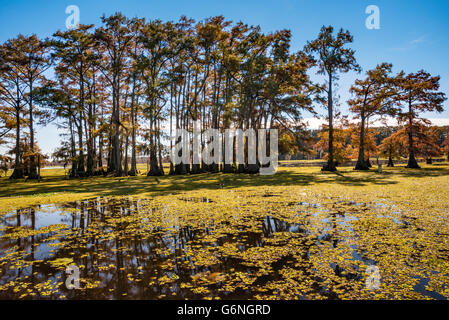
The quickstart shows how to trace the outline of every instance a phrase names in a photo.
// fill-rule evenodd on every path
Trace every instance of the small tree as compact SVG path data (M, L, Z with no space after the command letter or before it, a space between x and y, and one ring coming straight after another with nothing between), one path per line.
M400 140L396 134L395 133L390 136L382 140L382 142L378 147L378 151L379 155L384 157L388 157L388 162L387 166L390 167L394 167L394 159L400 159L402 154L404 154L404 148Z
M351 144L351 128L347 128L342 124L337 124L334 129L334 151L333 160L334 158L333 166L336 167L343 163L351 160L351 156L354 152L354 148ZM324 159L329 160L330 155L328 147L329 147L329 130L327 126L323 124L322 131L318 134L319 140L314 147L318 150L326 152Z
M285 131L280 134L279 139L278 146L279 144L279 154L289 156L296 154L299 152L299 148L294 135L290 132L289 131Z
M418 153L423 156L426 160L426 164L432 164L432 157L440 157L442 150L438 144L439 132L439 127L423 127L420 133L422 138L418 141L417 146Z
M421 123L416 122L413 127L413 136L410 142L409 135L409 127L403 127L390 136L392 140L398 142L401 146L401 153L406 154L410 149L410 144L414 145L413 146L415 156L420 156L426 159L427 163L430 164L432 163L432 157L441 156L441 149L437 142L438 138L439 129L435 127L431 127Z

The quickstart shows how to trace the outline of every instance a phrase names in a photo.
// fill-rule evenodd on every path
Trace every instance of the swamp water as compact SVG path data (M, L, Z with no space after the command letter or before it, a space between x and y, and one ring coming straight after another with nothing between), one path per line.
M343 200L329 199L322 202L285 201L279 194L266 194L261 197L266 203L251 202L252 195L237 196L241 201L220 201L220 199L175 197L166 203L150 199L114 198L99 198L57 205L41 205L0 215L0 299L261 299L419 299L424 298L445 299L449 281L439 265L448 265L447 252L437 250L443 243L431 248L412 239L422 237L425 230L392 206L370 205ZM80 289L66 289L66 268L73 264L80 270ZM376 266L380 273L380 288L367 289L367 280L371 275L366 271L369 266Z

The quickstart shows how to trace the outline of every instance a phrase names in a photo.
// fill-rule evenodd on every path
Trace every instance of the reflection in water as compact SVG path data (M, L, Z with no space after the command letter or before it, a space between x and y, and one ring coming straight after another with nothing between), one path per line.
M206 297L218 297L222 299L253 299L258 293L269 291L276 295L276 290L267 284L282 282L286 276L282 270L295 270L315 281L308 285L309 289L329 298L337 297L322 284L322 279L312 276L310 257L319 247L336 249L347 238L354 216L333 209L324 219L312 214L307 223L290 223L269 215L256 219L243 216L236 220L191 224L182 222L178 216L168 213L166 208L154 208L149 200L115 199L103 199L99 198L62 205L44 205L15 211L0 217L0 299L32 298L37 299L187 299L200 299ZM65 285L66 278L65 267L73 263L80 268L82 290L68 290ZM336 276L363 281L359 269L348 270L337 262L328 261ZM374 263L356 252L357 246L351 245L352 260ZM198 202L204 206L214 202L205 198L196 200L180 199L185 202ZM299 203L298 208L304 211L307 207L320 208L316 204ZM315 236L312 230L319 230ZM296 298L304 298L299 293Z
M28 292L35 298L56 298L63 297L81 299L98 298L103 299L138 298L152 299L161 298L198 298L202 297L183 289L181 283L191 281L193 275L210 275L225 273L231 269L243 272L251 272L251 268L246 267L237 259L222 257L220 263L205 267L195 267L188 252L188 245L197 242L213 231L209 227L195 228L188 226L178 228L174 233L150 222L162 211L154 208L144 209L140 200L106 200L96 199L56 206L48 205L19 210L1 217L0 255L3 259L0 277L0 285L6 286L6 290L0 291L0 298L16 298ZM299 232L300 228L267 216L262 222L261 233L243 231L235 235L223 235L212 246L221 246L229 242L235 242L243 236L244 240L239 243L240 251L252 246L263 246L265 238L272 237L275 232ZM67 290L65 286L65 269L52 261L68 261L80 267L82 282L90 290ZM218 295L224 298L251 298L252 294L249 290L238 290L229 295L225 292ZM16 290L17 286L27 289L37 286L38 290ZM168 282L161 285L160 280L164 274ZM209 203L208 198L201 202ZM18 266L9 268L11 264Z

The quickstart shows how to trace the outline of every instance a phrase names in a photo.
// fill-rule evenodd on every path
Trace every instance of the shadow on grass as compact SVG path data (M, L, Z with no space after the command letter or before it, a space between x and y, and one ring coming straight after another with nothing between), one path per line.
M330 184L334 183L342 185L352 186L379 185L379 186L399 183L395 178L419 178L443 176L449 175L449 167L438 166L440 167L428 167L421 169L406 169L402 167L389 168L380 174L375 170L364 172L358 172L348 168L335 172L320 172L318 167L303 173L299 170L284 169L274 175L267 176L240 174L212 174L208 173L195 175L175 176L168 176L155 178L146 176L115 178L107 177L94 177L90 178L66 180L59 176L53 176L45 177L42 182L18 181L11 181L5 178L0 179L0 197L43 195L55 193L94 193L100 196L116 196L127 195L177 193L185 191L202 190L230 189L240 187L287 186L304 186L314 184Z

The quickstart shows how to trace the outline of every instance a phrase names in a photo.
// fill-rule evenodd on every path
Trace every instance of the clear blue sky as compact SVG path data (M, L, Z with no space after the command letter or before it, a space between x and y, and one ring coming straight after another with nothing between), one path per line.
M356 51L356 58L365 71L384 61L392 63L395 71L415 72L422 68L432 74L441 76L441 89L449 94L449 1L445 0L420 1L414 0L344 0L307 0L236 0L216 1L195 0L137 1L133 0L121 1L106 0L36 1L17 0L13 1L0 0L0 41L2 42L19 34L36 34L41 37L51 36L57 29L65 29L65 21L67 17L65 10L68 5L77 5L80 9L81 23L98 25L102 14L108 15L120 11L130 17L138 16L150 19L177 20L182 14L198 20L217 15L222 15L231 20L261 26L264 32L268 32L286 28L292 30L292 50L302 49L306 42L316 37L322 25L332 25L337 28L342 27L349 30L354 36L353 47ZM40 145L44 152L51 152L58 142L56 129L52 126L44 129L39 128L37 133ZM369 5L377 5L380 9L380 30L368 30L365 26L365 8ZM348 97L347 90L357 75L349 74L341 78L339 91L342 111L346 110L345 102ZM429 118L449 118L449 105L446 101L444 114L427 114Z

